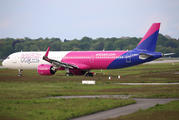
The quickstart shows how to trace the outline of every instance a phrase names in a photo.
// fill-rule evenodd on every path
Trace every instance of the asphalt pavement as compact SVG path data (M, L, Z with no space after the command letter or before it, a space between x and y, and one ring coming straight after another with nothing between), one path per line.
M156 60L152 61L144 63L145 64L158 63L172 63L179 62L179 60Z
M0 66L0 68L6 68L4 66Z

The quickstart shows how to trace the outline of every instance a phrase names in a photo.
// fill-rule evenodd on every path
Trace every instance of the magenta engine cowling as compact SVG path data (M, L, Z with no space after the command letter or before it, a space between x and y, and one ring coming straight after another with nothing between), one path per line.
M55 73L56 72L52 70L52 67L54 66L47 64L40 64L37 69L38 73L41 75L54 75Z

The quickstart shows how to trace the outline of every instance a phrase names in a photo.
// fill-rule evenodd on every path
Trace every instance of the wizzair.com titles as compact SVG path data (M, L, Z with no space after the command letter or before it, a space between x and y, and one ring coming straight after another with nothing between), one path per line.
M95 55L97 56L116 56L116 53L99 53L97 54Z

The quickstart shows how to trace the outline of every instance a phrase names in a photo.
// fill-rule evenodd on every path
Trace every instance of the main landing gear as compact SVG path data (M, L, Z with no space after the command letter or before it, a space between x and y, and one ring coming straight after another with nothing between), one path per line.
M73 74L71 73L66 73L65 76L73 76Z
M19 72L18 76L22 76L22 71L24 70L20 69L18 70Z
M73 76L73 74L69 72L69 68L64 68L66 69L64 70L68 72L64 75L67 76Z
M85 76L88 77L93 77L93 74L89 72L88 73L87 72Z

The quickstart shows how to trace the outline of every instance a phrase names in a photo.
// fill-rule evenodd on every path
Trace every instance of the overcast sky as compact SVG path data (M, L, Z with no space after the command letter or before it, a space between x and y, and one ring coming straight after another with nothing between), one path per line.
M169 35L173 38L179 38L179 0L0 0L0 38L4 38L8 37L13 38L21 38L28 37L34 39L36 39L40 37L45 38L47 37L50 38L54 37L59 38L62 40L66 39L69 40L75 39L80 39L85 36L93 38L93 39L101 37L108 38L114 37L119 38L123 36L136 37L143 37L146 32L153 23L157 22L161 22L160 33L164 35Z

